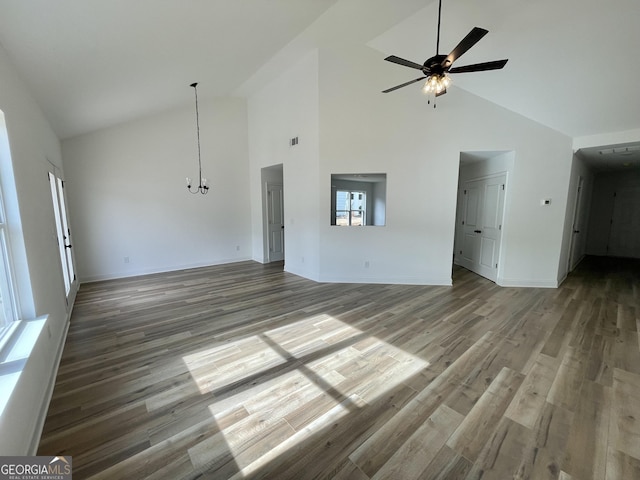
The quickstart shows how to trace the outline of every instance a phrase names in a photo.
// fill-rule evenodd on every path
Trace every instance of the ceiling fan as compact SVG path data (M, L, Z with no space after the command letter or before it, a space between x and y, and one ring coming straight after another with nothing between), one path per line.
M442 0L439 1L436 51L436 55L426 60L422 65L393 55L386 57L385 60L393 63L423 71L423 76L385 90L381 93L388 93L422 80L427 79L424 89L427 93L432 93L437 97L445 94L451 82L448 74L474 72L501 69L507 64L508 59L487 62L451 68L453 63L487 34L488 30L478 27L473 28L447 56L439 53L441 15Z

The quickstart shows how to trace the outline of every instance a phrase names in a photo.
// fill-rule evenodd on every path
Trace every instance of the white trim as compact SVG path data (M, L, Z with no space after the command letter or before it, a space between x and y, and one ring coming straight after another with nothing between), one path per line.
M385 277L347 276L321 276L319 282L324 283L352 283L375 284L391 284L435 286L452 286L452 277L413 277L409 276L405 277Z
M59 368L70 325L71 310L68 315L60 344L59 344L52 370L40 410L38 413L33 433L32 439L29 445L27 455L36 455L40 442L48 411L53 394Z
M499 277L496 282L498 286L507 287L520 287L543 288L558 288L559 284L557 280L547 281L533 281L529 279L508 279Z
M89 283L107 280L111 280L125 278L148 275L152 274L173 272L183 270L213 266L254 260L250 257L241 257L239 258L225 259L214 262L198 262L198 263L173 266L169 268L154 268L125 272L116 272L108 274L88 276L80 279L80 283Z
M565 273L562 277L561 279L560 277L557 283L558 287L565 281L568 276L568 273Z
M0 358L4 358L4 353L3 355L4 350L10 342L12 338L16 333L16 331L22 322L18 320L19 321L13 321L6 325L6 329L0 335Z
M29 321L18 321L12 322L15 324L8 339L3 345L2 360L0 364L0 383L5 383L0 390L2 392L0 400L0 418L6 414L5 408L10 404L11 398L30 357L49 317L45 316Z

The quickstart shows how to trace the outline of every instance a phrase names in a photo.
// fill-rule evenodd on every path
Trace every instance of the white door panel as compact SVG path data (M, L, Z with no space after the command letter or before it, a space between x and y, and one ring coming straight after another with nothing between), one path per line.
M483 228L492 228L497 229L499 224L499 216L500 218L499 207L501 184L490 184L485 186L484 210L483 208L484 217Z
M488 238L481 238L480 242L481 244L481 249L480 266L488 268L493 268L495 264L496 242L495 240Z
M269 262L284 260L284 213L283 190L283 186L276 184L267 184L267 210Z
M469 186L466 191L465 198L466 196L465 222L466 227L473 227L477 226L478 222L479 196L479 188L474 186Z
M475 262L476 246L476 236L473 234L469 234L465 233L464 236L462 250L461 254L463 259L471 262Z
M617 190L614 203L608 251L608 255L612 256L640 258L640 187L630 187L628 188L621 188Z

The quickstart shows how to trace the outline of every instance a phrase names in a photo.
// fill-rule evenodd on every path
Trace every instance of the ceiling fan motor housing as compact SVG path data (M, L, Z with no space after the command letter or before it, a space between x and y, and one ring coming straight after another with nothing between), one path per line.
M431 75L435 74L437 75L441 75L448 70L448 66L443 66L443 64L447 58L447 55L443 55L439 54L432 57L425 61L423 69L423 73L426 75Z

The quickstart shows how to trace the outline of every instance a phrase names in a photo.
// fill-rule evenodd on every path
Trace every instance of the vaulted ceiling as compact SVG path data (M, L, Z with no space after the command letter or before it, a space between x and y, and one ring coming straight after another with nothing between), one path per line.
M302 32L337 0L11 0L0 0L0 43L8 53L13 63L61 138L69 137L192 102L194 93L189 84L200 81L199 97L228 95L293 38Z
M490 32L457 62L455 66L508 58L510 63L501 71L456 75L452 77L455 85L568 135L575 137L640 128L640 91L637 87L640 65L636 51L640 43L640 30L636 27L640 14L640 3L636 0L483 0L443 0L440 53L448 53L475 26L486 28ZM370 42L374 48L422 63L436 51L437 1ZM412 77L409 70L407 80Z
M62 139L192 102L191 81L202 82L198 93L204 97L246 93L246 85L266 80L278 70L268 68L283 49L297 43L312 49L314 35L305 34L312 24L334 37L356 38L381 52L381 67L402 70L399 66L382 62L385 55L394 54L421 63L435 53L437 1L397 0L49 0L0 0L0 43ZM447 53L476 25L490 30L488 35L456 62L456 66L508 57L509 64L501 71L454 75L454 85L573 137L640 129L640 57L636 54L640 41L640 2L633 0L443 0L441 53ZM416 75L406 68L407 81ZM419 95L418 85L407 87Z

